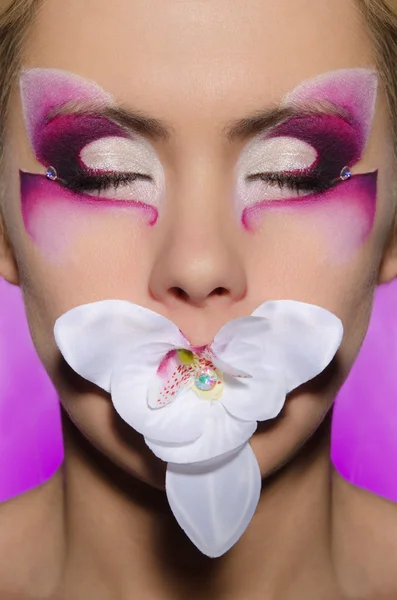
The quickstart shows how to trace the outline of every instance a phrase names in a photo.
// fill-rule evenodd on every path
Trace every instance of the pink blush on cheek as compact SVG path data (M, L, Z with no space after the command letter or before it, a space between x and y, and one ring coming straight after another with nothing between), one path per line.
M133 218L135 224L139 219L146 225L155 225L158 215L156 208L141 202L105 199L78 193L71 192L55 182L49 181L45 176L20 172L21 190L21 204L23 221L27 232L41 250L55 260L59 260L66 254L70 255L71 245L87 233L95 218L117 213L125 218Z
M270 213L278 213L283 219L290 219L294 226L298 227L305 238L312 237L313 241L320 242L322 246L326 245L327 254L331 256L333 262L343 262L351 258L354 254L364 243L373 229L376 211L377 189L377 172L353 176L349 181L340 183L326 192L282 200L268 200L256 203L244 209L242 217L242 222L246 230L253 232L266 229L266 215Z

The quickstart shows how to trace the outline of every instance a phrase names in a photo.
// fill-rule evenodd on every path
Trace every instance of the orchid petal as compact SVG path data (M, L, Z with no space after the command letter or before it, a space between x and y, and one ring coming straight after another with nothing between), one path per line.
M260 497L261 485L261 476L258 464L250 445L246 444L240 451L220 460L203 463L183 465L169 464L166 475L166 493L172 511L179 524L196 547L204 554L210 557L218 557L225 553L237 542L248 526L256 509Z
M264 367L272 367L283 373L287 380L287 392L310 380L323 371L333 358L342 340L343 328L341 320L326 309L313 305L291 300L266 301L254 311L250 317L244 317L228 322L216 335L211 349L220 360L251 375L258 372Z
M341 321L336 315L321 307L291 300L268 301L257 308L252 316L261 317L270 323L270 330L262 344L262 360L266 364L280 370L285 374L288 392L294 389L318 375L327 367L334 357L341 343L343 335L343 326Z
M228 374L234 377L250 377L249 373L243 370L238 368L229 362L222 360L219 355L223 352L221 351L214 342L211 346L206 348L202 355L208 360L220 371ZM241 344L245 343L244 341L240 340L238 344L239 346L239 351L237 355L237 362L241 355ZM214 346L218 351L218 355L214 351ZM233 363L233 357L229 357Z
M222 398L222 402L228 412L232 414L236 418L248 421L263 421L274 418L279 414L284 405L286 397L286 382L284 378L280 373L273 369L263 369L251 378L238 378L225 377L225 390Z
M256 421L249 422L235 418L225 410L220 400L210 401L197 399L205 411L205 427L201 436L197 438L194 442L177 444L178 443L165 443L156 441L153 436L146 436L145 441L154 454L165 461L181 464L201 462L223 455L236 449L244 444L251 438L257 427ZM192 396L197 397L193 391L189 390L181 399L175 400L182 403Z
M237 368L231 364L219 358L218 356L214 355L212 359L213 365L220 371L234 377L251 377L251 375L246 371Z
M147 400L148 390L148 383L152 377L156 377L155 371L140 369L131 366L116 371L112 377L111 386L111 396L114 407L123 420L134 429L143 435L152 438L160 443L173 443L177 444L191 442L199 437L204 432L205 420L203 403L194 395L186 394L174 400L164 407L155 409L150 407Z
M106 300L75 307L57 319L54 329L55 340L64 358L71 368L81 376L109 392L112 373L116 367L131 359L131 355L135 354L134 361L141 353L136 353L137 348L146 347L145 355L151 355L160 363L162 357L173 347L184 347L186 341L176 325L164 317L148 309L123 300ZM141 363L144 357L140 357Z
M221 370L233 376L251 376L253 370L257 369L259 364L263 363L262 345L267 342L269 334L271 330L271 323L264 319L250 316L251 317L242 317L232 320L222 327L215 337L210 349L214 356L212 359L214 365Z

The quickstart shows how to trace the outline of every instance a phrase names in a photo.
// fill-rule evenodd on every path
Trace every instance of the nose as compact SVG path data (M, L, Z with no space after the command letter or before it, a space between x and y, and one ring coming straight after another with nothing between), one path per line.
M166 311L176 316L175 322L180 325L181 321L187 323L189 328L192 317L198 319L203 323L207 320L228 321L232 316L234 305L243 299L246 293L246 277L242 250L242 246L239 242L242 231L237 222L229 193L213 183L214 177L207 176L195 179L200 182L197 186L178 184L172 198L168 199L161 225L161 242L158 246L150 277L150 291L152 298L161 303Z

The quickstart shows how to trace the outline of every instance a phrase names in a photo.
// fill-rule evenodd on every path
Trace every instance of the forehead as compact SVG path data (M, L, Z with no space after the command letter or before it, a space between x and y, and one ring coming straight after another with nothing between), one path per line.
M171 121L208 115L231 116L276 102L303 80L327 71L346 67L373 66L370 43L354 0L216 0L94 0L45 0L33 26L26 53L25 66L52 67L69 71L95 80L119 100Z

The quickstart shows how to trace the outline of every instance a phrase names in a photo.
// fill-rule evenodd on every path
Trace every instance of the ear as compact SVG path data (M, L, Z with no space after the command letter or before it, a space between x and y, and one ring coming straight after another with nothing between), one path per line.
M378 284L388 283L397 278L397 225L392 231L381 262L378 274Z
M16 285L20 284L18 269L12 249L12 247L7 235L3 219L0 212L0 276L2 277L11 284Z

